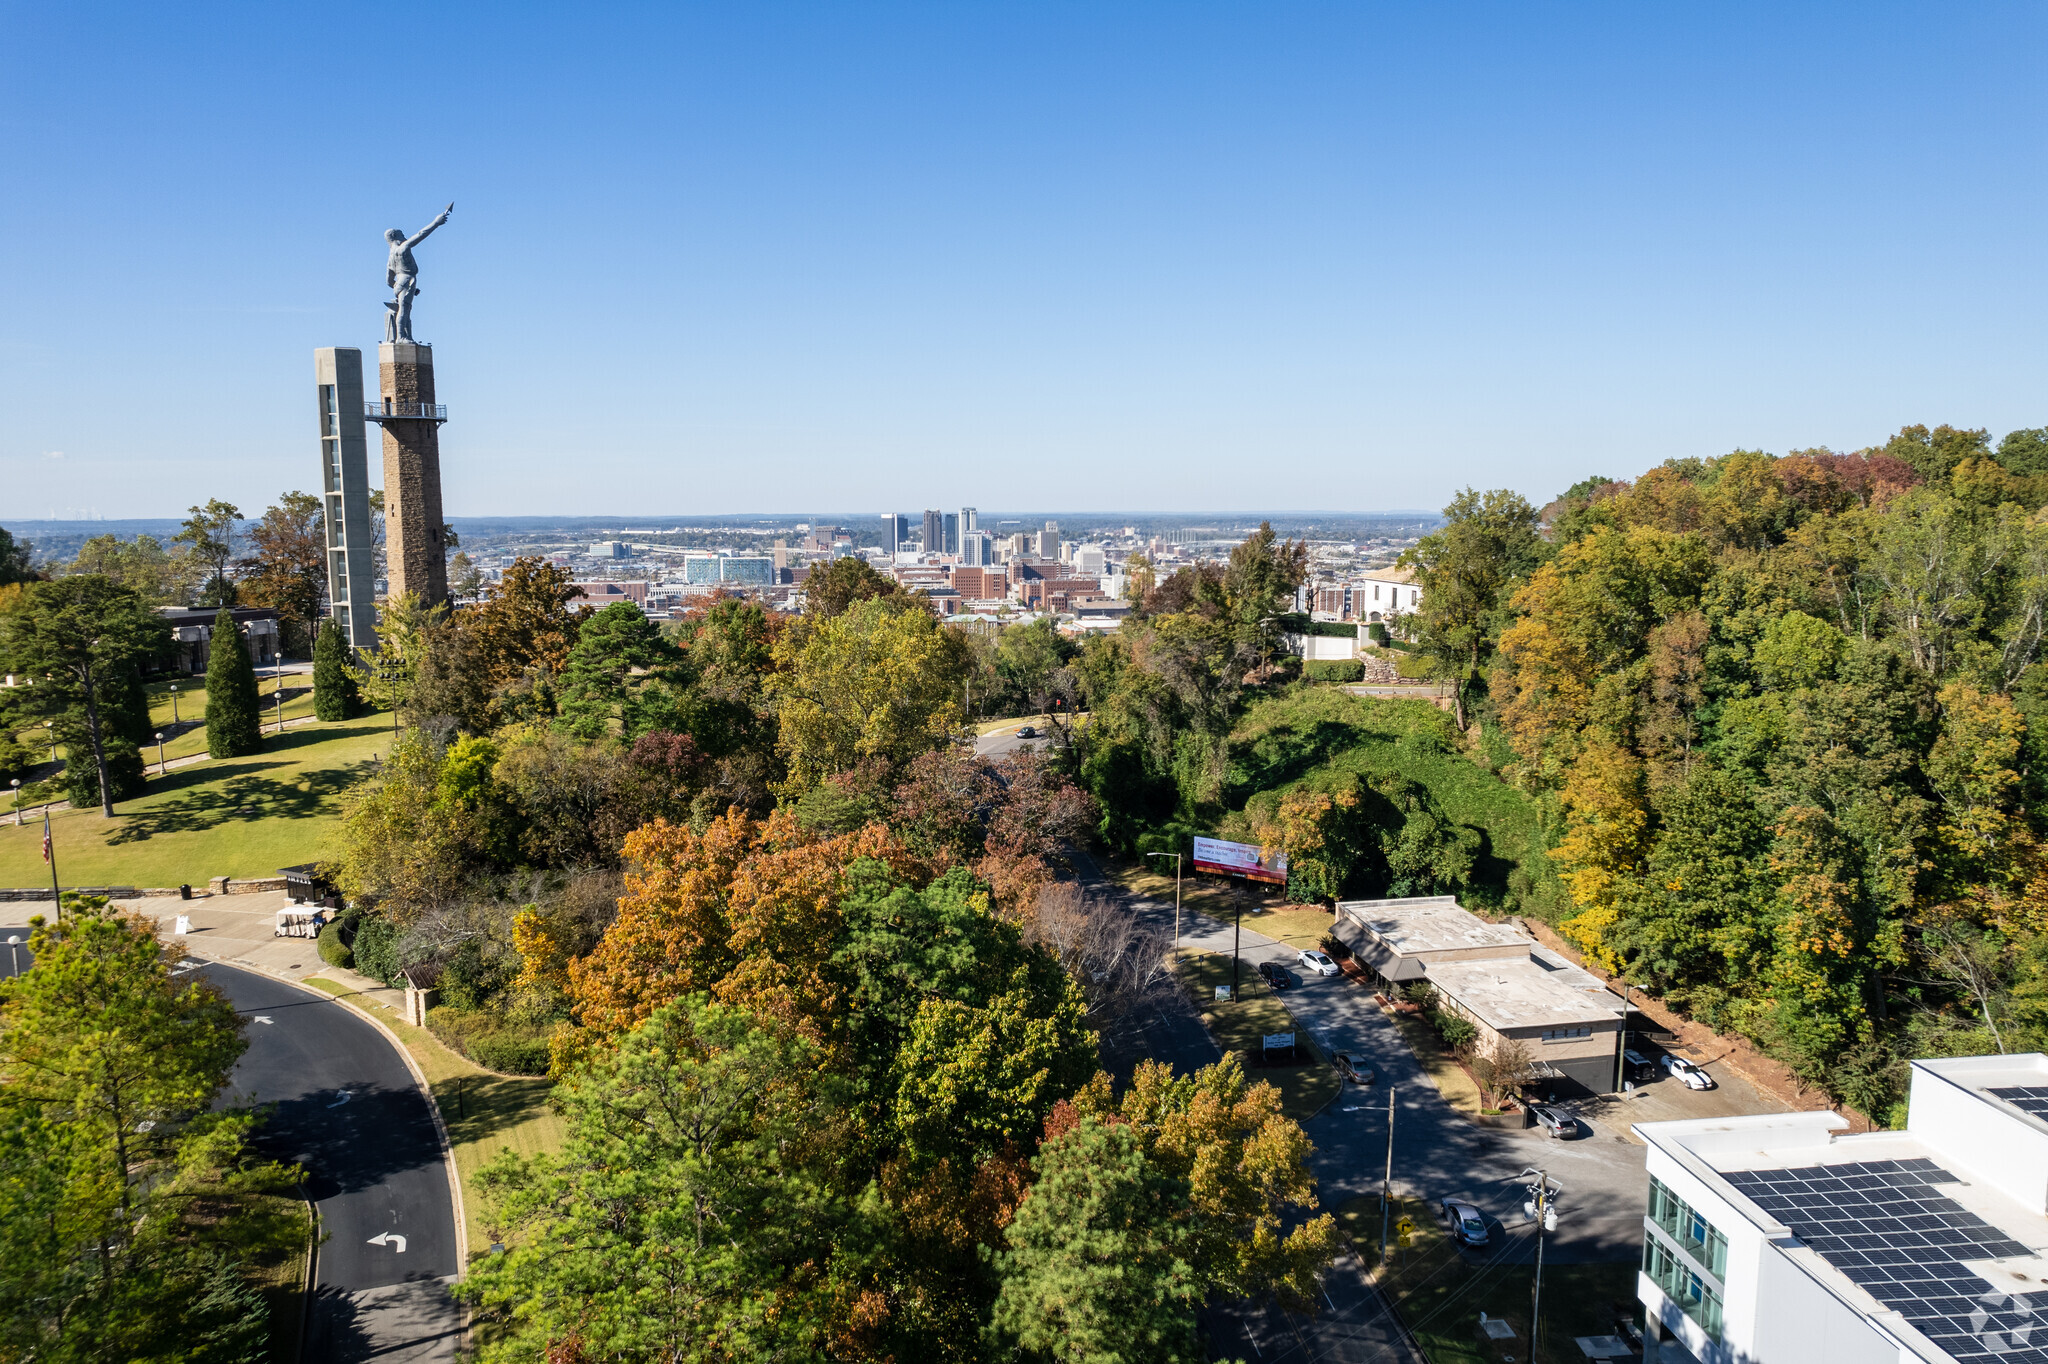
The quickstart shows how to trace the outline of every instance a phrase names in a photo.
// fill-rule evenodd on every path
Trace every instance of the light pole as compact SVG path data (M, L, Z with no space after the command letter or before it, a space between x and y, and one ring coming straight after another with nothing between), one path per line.
M1541 1167L1528 1167L1522 1173L1523 1177L1534 1176L1535 1182L1529 1186L1531 1197L1524 1205L1524 1212L1536 1222L1537 1244L1530 1330L1530 1357L1533 1364L1540 1348L1540 1320L1541 1278L1543 1262L1544 1232L1556 1230L1557 1220L1555 1201L1563 1189L1562 1185L1550 1179Z
M12 778L9 783L12 789L15 819L17 827L22 826L20 794L20 778Z
M54 722L46 720L45 724L46 732L46 739L49 749L49 760L53 765L56 761L54 738Z
M1149 857L1160 858L1171 856L1176 862L1175 927L1173 950L1174 958L1177 964L1181 925L1182 869L1183 855L1178 852L1170 853L1155 853L1148 854Z
M1382 1266L1391 1262L1391 1247L1388 1240L1389 1228L1389 1214L1391 1202L1391 1169L1393 1157L1393 1139L1395 1115L1395 1102L1394 1087L1390 1084L1388 1090L1388 1124L1386 1158L1382 1192Z
M161 732L157 732L155 738L159 748L159 776L164 775L167 770L164 752L165 735Z
M1614 1086L1615 1092L1622 1092L1626 1053L1627 1019L1630 1006L1629 1002L1631 987L1630 983L1624 980L1624 1006L1622 1012L1616 1060L1616 1073Z
M6 941L10 949L11 975L19 975L18 956L18 947L22 940L19 934L8 936Z
M178 688L176 684L172 683L169 688L174 710L174 725L179 723L178 708Z

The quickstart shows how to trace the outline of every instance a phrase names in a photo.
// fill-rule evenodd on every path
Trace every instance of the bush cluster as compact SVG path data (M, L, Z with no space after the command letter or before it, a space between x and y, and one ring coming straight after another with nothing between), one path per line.
M543 1075L549 1069L551 1026L522 1021L492 1010L442 1006L428 1010L428 1027L439 1040L484 1068L508 1074Z
M1303 663L1302 674L1304 679L1313 682L1347 683L1360 681L1364 674L1364 663L1360 660L1311 660Z
M317 950L324 963L342 969L352 969L354 964L352 951L344 936L344 926L339 922L331 922L323 928L317 940Z

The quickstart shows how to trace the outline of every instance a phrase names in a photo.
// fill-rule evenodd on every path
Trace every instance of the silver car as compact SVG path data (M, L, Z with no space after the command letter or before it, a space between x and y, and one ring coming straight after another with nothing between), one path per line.
M1488 1232L1484 1218L1476 1207L1460 1200L1447 1199L1442 1202L1442 1212L1451 1236L1460 1243L1470 1246L1485 1246L1488 1242Z

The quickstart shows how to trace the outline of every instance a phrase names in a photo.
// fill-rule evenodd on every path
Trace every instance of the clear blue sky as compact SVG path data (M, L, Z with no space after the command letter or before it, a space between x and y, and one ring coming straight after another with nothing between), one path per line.
M2048 8L2036 5L741 4L682 6L32 5L16 0L0 50L0 224L9 263L0 308L0 515L164 515L216 494L253 511L316 478L312 349L379 339L384 228L416 229L452 198L457 216L423 248L418 334L437 345L450 514L905 510L936 506L1188 509L1436 507L1467 482L1546 496L1587 473L1630 474L1670 456L1876 443L1903 422L2048 425L2042 233Z

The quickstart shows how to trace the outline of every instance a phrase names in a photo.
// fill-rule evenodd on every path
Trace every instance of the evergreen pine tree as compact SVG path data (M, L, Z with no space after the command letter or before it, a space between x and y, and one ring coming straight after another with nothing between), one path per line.
M214 620L207 676L206 728L209 754L216 759L240 756L257 751L261 743L259 697L256 678L243 637L229 609L222 607Z
M321 622L314 648L314 704L316 716L322 720L333 721L353 718L361 713L361 704L355 681L348 675L347 666L352 660L339 625L330 618Z

